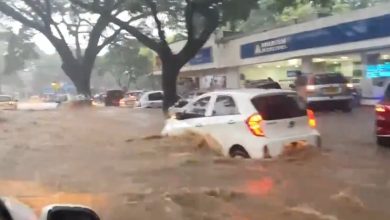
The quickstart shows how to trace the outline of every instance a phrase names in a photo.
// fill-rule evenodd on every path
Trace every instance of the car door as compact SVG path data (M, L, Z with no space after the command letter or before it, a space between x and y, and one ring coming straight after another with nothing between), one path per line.
M190 114L194 116L192 117L183 121L189 126L189 127L194 128L198 131L199 131L203 132L205 127L208 123L210 112L210 104L212 100L212 96L203 96L198 98L188 105L185 110L185 114Z
M204 132L208 134L217 141L218 144L222 146L224 151L225 151L233 145L240 143L236 142L242 138L242 132L247 131L244 122L245 120L243 115L241 115L236 101L233 96L229 95L217 95L211 107L211 115L207 119L204 125Z

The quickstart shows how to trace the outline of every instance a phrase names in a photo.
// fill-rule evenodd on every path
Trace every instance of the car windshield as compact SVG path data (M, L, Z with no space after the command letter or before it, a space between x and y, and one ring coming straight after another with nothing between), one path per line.
M390 220L390 72L390 0L0 0L0 210L5 197L18 200L32 209L36 216L15 215L13 219L1 219L7 212L0 211L0 220L78 220L75 215L54 216L50 219L41 210L48 204L63 204L70 209L75 205L94 208L101 217L88 220L361 220Z

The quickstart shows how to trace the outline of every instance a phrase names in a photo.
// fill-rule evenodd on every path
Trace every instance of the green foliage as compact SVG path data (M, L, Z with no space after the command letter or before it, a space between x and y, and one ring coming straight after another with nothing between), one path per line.
M148 74L152 71L152 63L153 55L150 50L146 50L145 48L141 47L141 44L137 40L133 39L122 39L122 41L118 44L111 45L107 54L106 53L99 63L99 72L102 73L108 72L112 74L120 87L124 87L129 88L130 83L134 83L140 76Z
M34 34L29 28L22 27L17 34L13 33L14 32L9 32L7 52L4 57L5 65L3 72L5 74L11 74L16 72L25 68L26 62L29 60L38 59L39 55L36 50L36 45L32 42L32 38Z
M259 0L259 9L252 11L251 15L246 22L241 25L240 29L245 32L253 31L253 29L257 29L275 26L288 22L297 22L319 16L326 16L345 12L357 9L369 7L379 3L390 2L390 0Z

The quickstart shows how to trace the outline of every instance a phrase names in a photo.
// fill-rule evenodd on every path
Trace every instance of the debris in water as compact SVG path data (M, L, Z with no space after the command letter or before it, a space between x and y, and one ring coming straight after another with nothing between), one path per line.
M126 140L125 142L133 142L137 140L154 140L163 138L163 136L159 135L148 135L150 136L146 136L139 138L131 138Z
M351 204L360 208L364 208L365 207L364 204L361 199L354 195L353 196L350 190L343 190L345 191L341 191L337 194L331 196L331 199L337 201L341 201L345 202L349 204Z
M241 198L244 196L244 193L228 190L226 190L218 188L212 189L207 189L207 188L202 190L204 194L205 194L212 197L219 198L220 198L226 201L230 201L234 199Z
M327 215L320 212L307 205L300 205L300 206L288 208L287 210L290 212L293 212L302 214L316 217L317 218L320 220L338 220L338 218L336 216L332 215Z

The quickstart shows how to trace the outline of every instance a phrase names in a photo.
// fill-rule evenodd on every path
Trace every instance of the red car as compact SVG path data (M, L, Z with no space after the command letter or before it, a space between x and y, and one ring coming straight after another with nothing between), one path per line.
M386 94L384 100L380 102L375 106L376 116L376 129L377 143L380 145L390 145L390 96L386 97Z

